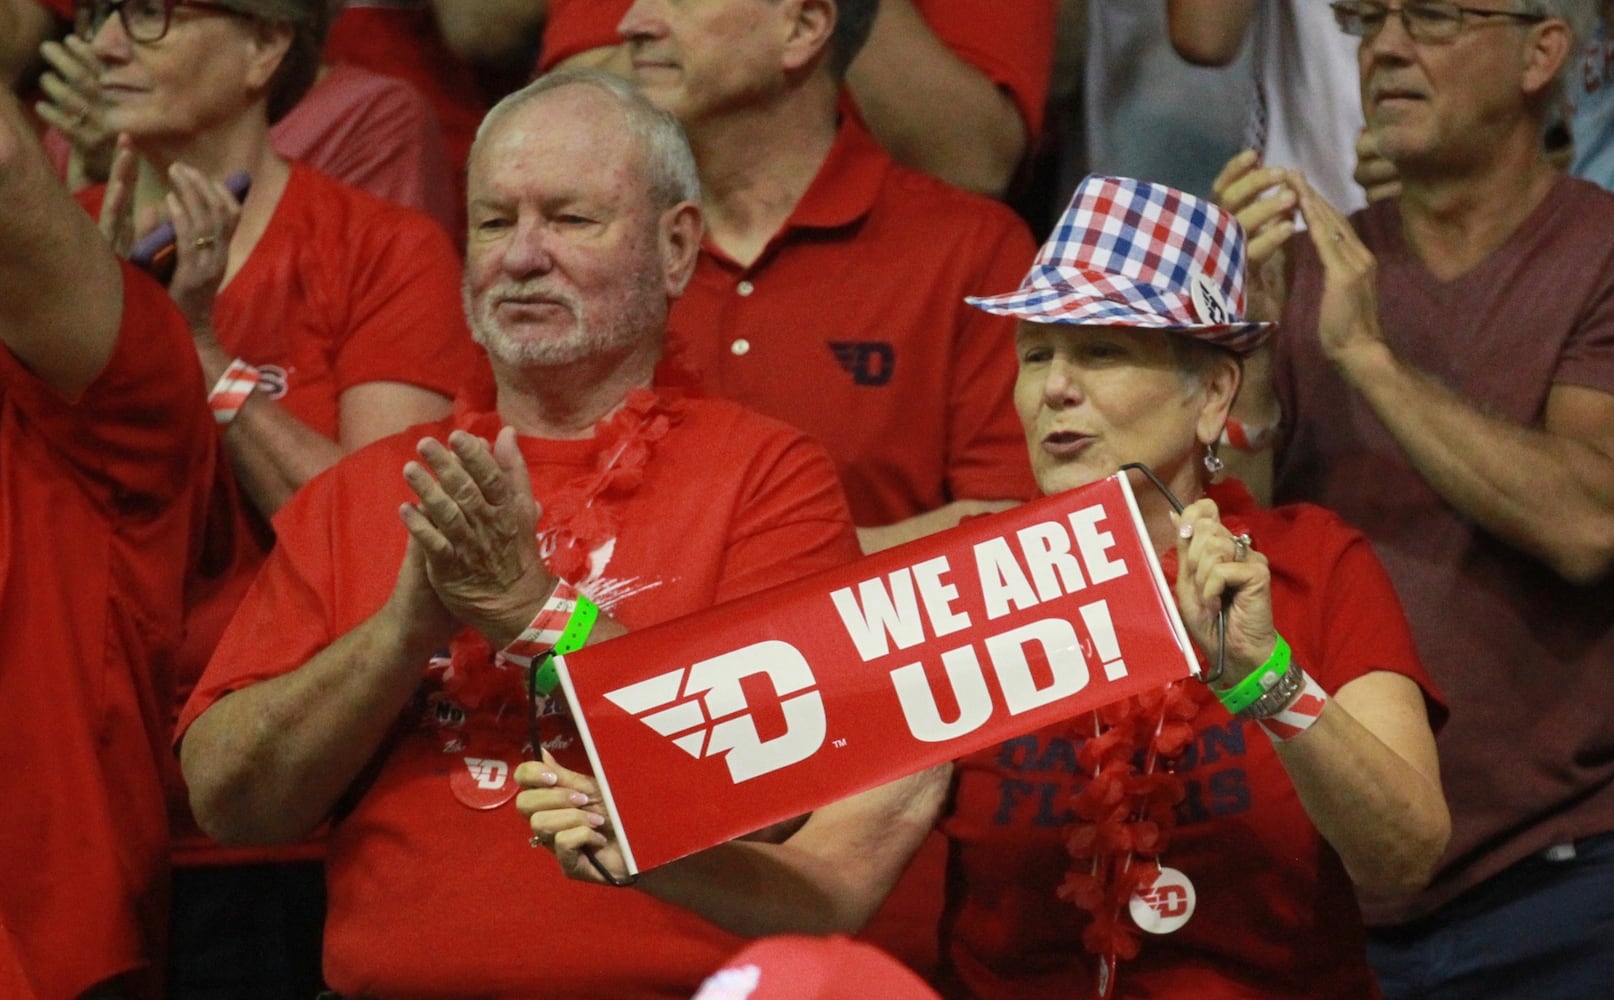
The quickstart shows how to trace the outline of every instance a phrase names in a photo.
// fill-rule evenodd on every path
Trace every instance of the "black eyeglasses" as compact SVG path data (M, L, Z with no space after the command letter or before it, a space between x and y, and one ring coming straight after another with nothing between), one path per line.
M1341 0L1330 5L1339 28L1348 35L1371 40L1377 36L1392 13L1398 15L1407 34L1415 43L1436 44L1450 42L1464 30L1465 18L1502 18L1523 24L1533 24L1548 20L1548 15L1507 10L1492 10L1434 1L1405 3L1397 7L1365 0Z
M115 12L119 17L125 32L132 41L143 43L157 42L165 37L170 27L175 8L184 8L239 17L249 17L247 13L224 4L194 0L93 0L79 3L75 10L75 32L87 41L93 38Z

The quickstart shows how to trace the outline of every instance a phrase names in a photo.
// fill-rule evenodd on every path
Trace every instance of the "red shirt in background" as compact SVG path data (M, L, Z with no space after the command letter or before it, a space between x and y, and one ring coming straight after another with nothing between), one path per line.
M45 998L72 997L113 976L149 969L162 956L169 835L162 779L171 727L175 658L183 631L184 586L201 546L219 446L189 330L162 288L125 265L122 328L107 367L75 401L65 400L0 347L0 618L0 699L10 723L0 747L0 799L7 803L0 827L0 918L34 992Z
M463 238L464 202L457 197L457 183L434 112L418 92L402 80L354 66L328 65L305 97L270 131L274 148L285 158L305 163L317 171L394 204L421 211L439 222L457 247Z
M963 298L1015 288L1036 253L1024 223L1001 203L959 190L893 162L860 125L845 121L832 151L788 221L752 266L743 269L709 244L703 247L692 282L670 312L669 329L682 361L697 372L705 389L795 425L823 444L835 460L857 525L881 526L941 507L952 499L1025 499L1038 495L1011 395L1016 371L1013 321L969 307Z

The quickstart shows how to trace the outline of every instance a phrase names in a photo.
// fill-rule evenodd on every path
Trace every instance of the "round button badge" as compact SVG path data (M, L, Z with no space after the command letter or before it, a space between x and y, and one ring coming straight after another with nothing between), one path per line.
M1129 905L1129 912L1136 925L1145 932L1162 935L1172 933L1186 924L1193 914L1196 902L1196 894L1192 883L1184 873L1174 868L1162 867L1152 887L1134 892Z
M513 774L515 764L509 759L515 756L498 749L485 754L473 749L460 755L450 774L450 787L455 799L469 808L479 810L495 809L511 801L518 791Z

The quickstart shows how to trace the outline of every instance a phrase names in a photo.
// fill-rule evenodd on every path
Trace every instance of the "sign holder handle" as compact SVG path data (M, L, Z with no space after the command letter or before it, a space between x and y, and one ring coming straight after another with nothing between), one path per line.
M1217 645L1214 669L1200 678L1206 684L1214 682L1222 678L1225 665L1226 619L1227 607L1231 600L1231 595L1224 595L1217 616L1216 628L1217 634ZM1176 513L1181 514L1184 509L1184 505L1154 472L1146 464L1135 462L1121 465L1119 471L1135 470L1141 473L1164 497Z

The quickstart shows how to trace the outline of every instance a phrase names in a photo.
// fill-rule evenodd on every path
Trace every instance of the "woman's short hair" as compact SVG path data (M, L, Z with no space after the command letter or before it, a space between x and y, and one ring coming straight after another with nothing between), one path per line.
M267 113L270 124L278 122L300 101L312 85L317 75L326 34L330 22L332 5L326 0L219 0L220 4L260 22L289 26L293 33L290 45L269 84Z

